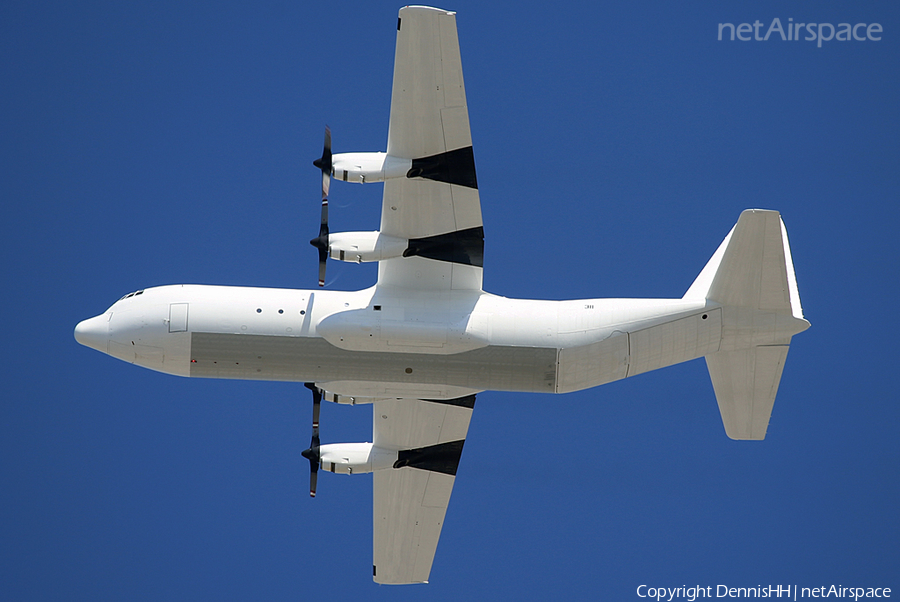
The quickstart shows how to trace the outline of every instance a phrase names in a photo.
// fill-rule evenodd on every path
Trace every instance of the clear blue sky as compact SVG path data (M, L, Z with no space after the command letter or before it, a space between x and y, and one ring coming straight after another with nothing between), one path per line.
M895 2L609 3L455 2L462 55L486 235L484 288L512 298L680 297L745 207L778 208L788 227L803 307L813 327L794 339L765 442L733 442L725 436L703 360L566 396L480 394L429 586L382 588L371 583L371 480L323 475L316 500L307 498L310 400L302 385L183 379L133 367L76 344L71 330L129 291L160 284L195 283L310 288L316 285L316 253L307 243L318 229L318 174L310 162L320 154L324 125L331 125L336 152L385 148L398 3L364 3L84 3L6 2L0 10L0 173L4 335L0 451L0 598L21 600L82 599L460 600L469 598L630 600L638 586L797 584L890 587L900 594L900 407L896 385L900 147L900 10ZM717 23L769 22L880 23L881 41L717 41ZM377 229L381 186L332 186L332 229ZM323 441L368 441L370 409L328 405L322 409ZM375 267L330 263L329 287L352 291L374 283Z

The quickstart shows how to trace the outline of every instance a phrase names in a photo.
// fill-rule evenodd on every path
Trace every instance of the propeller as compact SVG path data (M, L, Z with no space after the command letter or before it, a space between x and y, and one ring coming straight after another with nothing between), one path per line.
M328 216L328 199L332 169L331 134L330 129L326 126L323 152L322 157L314 161L313 165L319 168L322 173L322 204L320 228L318 237L310 240L310 244L319 250L319 262L318 279L320 288L324 286L325 280L326 265L328 254L329 239Z
M313 412L312 435L311 443L309 448L300 454L310 461L310 497L316 497L317 473L320 462L319 416L322 397L321 390L312 383L305 383L305 386L311 390L313 395Z

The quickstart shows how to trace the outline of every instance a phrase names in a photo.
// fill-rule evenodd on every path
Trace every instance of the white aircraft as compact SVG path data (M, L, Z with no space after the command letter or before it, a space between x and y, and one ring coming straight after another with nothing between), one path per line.
M803 318L786 232L778 211L746 210L682 299L594 299L559 301L508 299L482 291L483 229L454 13L427 7L404 7L399 14L387 153L332 154L328 130L323 157L314 163L322 169L322 223L319 237L311 241L320 253L319 286L323 285L326 259L379 262L377 284L356 292L180 285L154 287L127 294L102 314L77 324L74 337L80 343L139 366L180 376L305 382L313 393L313 431L311 447L303 453L311 464L311 495L315 496L318 468L341 474L373 473L374 519L373 579L378 583L427 583L477 394L486 390L564 393L587 388L705 356L727 435L734 439L764 439L791 337L810 326ZM352 183L384 182L381 227L377 232L330 233L327 224L327 199L331 176ZM319 444L318 415L321 400L373 406L373 441L365 443Z

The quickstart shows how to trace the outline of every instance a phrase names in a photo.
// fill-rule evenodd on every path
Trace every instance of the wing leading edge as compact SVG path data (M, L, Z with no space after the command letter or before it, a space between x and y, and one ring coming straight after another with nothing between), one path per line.
M449 501L475 401L475 394L458 399L435 401L402 399L379 401L373 404L373 443L380 448L398 450L398 458L394 469L376 471L373 475L373 580L382 584L424 583L428 580Z

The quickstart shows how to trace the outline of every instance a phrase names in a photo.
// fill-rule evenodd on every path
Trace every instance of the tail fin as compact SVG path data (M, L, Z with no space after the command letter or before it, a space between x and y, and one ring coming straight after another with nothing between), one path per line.
M764 439L791 338L810 326L803 316L785 227L778 212L754 209L744 211L735 226L717 250L685 295L685 299L704 299L722 305L722 341L719 351L705 357L727 435L733 439Z

